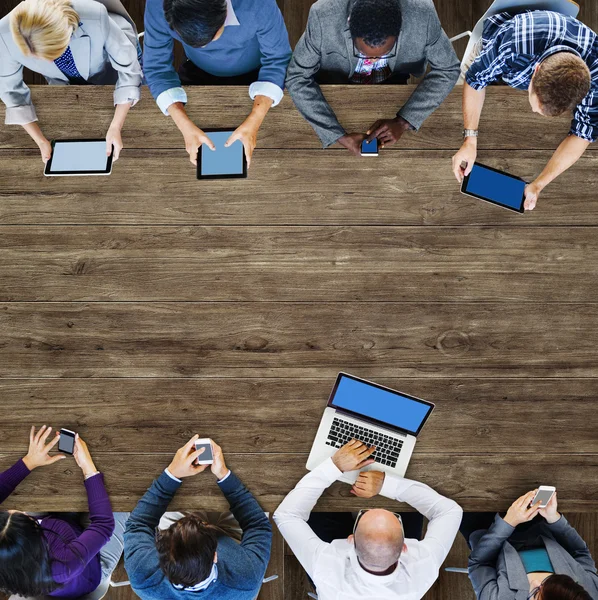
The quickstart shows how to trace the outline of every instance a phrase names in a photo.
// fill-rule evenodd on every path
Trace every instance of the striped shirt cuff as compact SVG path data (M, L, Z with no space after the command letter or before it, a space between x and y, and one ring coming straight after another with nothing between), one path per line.
M282 88L275 84L270 82L257 81L252 83L249 88L249 95L252 100L257 96L260 95L267 97L273 100L273 107L278 105L282 99L284 94Z
M157 96L156 103L165 116L169 116L168 109L173 103L180 102L186 105L187 101L187 96L185 90L181 87L175 87L164 91Z

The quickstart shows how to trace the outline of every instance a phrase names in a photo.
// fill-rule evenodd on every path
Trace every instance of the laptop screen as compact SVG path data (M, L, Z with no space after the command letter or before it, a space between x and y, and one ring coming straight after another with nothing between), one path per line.
M379 422L399 428L413 435L417 435L434 408L433 404L378 386L372 383L350 377L341 373L338 378L329 403L330 406L351 412Z

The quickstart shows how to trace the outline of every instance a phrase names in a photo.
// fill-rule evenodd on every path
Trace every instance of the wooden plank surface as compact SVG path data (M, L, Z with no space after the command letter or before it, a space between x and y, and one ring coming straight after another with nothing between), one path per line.
M598 493L598 480L594 475L598 466L598 454L540 455L534 458L532 473L529 468L529 456L452 454L453 453L414 453L406 476L431 485L439 492L452 498L467 510L506 510L514 498L543 482L550 481L559 489L568 491L558 500L562 511L595 511L595 500ZM304 474L307 454L242 454L226 453L227 464L249 487L266 511L273 511ZM70 510L87 510L87 503L81 472L72 459L66 459L52 466L38 470L25 480L3 504L3 509L23 508L25 502L28 510L64 510L67 492ZM131 510L153 480L170 462L172 454L150 453L94 453L94 463L107 474L106 481L114 510ZM170 506L171 510L189 510L194 509L225 510L227 504L212 474L207 472L184 482ZM323 495L316 508L322 511L351 511L364 503L350 494L350 485L335 482ZM380 496L367 501L368 506L404 510L413 509ZM8 466L21 456L15 453L0 453L0 464Z
M40 377L214 377L331 376L341 370L359 370L363 376L490 377L595 377L598 322L594 304L491 303L283 303L114 303L0 303L0 377L27 377L34 373Z
M5 413L12 416L3 425L0 440L0 452L19 451L26 454L29 427L33 423L78 430L94 453L173 453L195 433L216 439L225 451L233 453L276 454L309 453L334 379L265 379L260 377L240 379L42 379L0 380L0 395ZM536 455L581 454L598 454L598 437L595 433L595 399L598 395L598 381L594 379L431 379L422 377L413 379L380 378L379 383L435 402L435 411L418 438L416 453L426 454L440 451L477 455L507 454L528 457L533 463ZM288 426L300 422L302 427Z
M480 128L479 149L486 150L525 148L553 150L568 133L570 120L565 117L550 119L532 113L526 93L500 85L488 91ZM108 86L32 86L32 94L42 128L48 139L83 137L104 137L113 116L113 89ZM328 85L322 89L346 131L366 131L378 118L392 118L413 92L415 85L398 86L362 87L347 85ZM221 127L233 129L243 121L251 109L252 103L245 86L208 87L187 87L188 99L186 110L190 118L201 128ZM422 149L458 149L462 142L462 87L457 86L417 133L406 133L397 144L386 149L384 153ZM126 149L164 148L184 150L183 138L171 119L162 115L147 89L142 88L142 101L129 112L123 131L123 141ZM321 149L321 145L313 130L295 109L287 93L280 105L270 111L260 130L257 146L262 149ZM21 127L3 125L0 129L0 149L38 148ZM69 113L69 120L55 117ZM336 145L340 153L347 153L341 146Z
M376 159L363 162L345 153L279 150L258 150L247 179L198 181L185 151L149 150L130 150L115 166L112 176L82 180L76 177L43 177L41 160L36 152L29 150L1 151L0 224L55 225L59 224L204 225L447 225L455 226L500 225L511 227L546 225L595 225L598 221L598 155L590 153L543 191L536 210L523 216L462 194L451 172L451 151L423 151L387 154ZM518 150L484 153L479 156L489 165L509 171L529 180L537 175L551 156L547 151Z
M527 300L595 302L595 277L598 271L598 241L594 227L573 228L525 227L514 228L342 227L38 227L3 227L0 242L0 301L109 301L113 300L190 301L200 298L205 301L327 301L437 301L517 301Z

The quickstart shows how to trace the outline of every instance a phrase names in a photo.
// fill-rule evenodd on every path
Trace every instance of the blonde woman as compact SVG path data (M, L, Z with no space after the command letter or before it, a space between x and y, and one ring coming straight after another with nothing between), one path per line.
M139 100L142 74L137 51L137 36L134 25L118 0L25 0L0 21L0 98L6 106L6 124L20 124L38 145L44 162L50 159L51 145L39 126L30 91L23 79L23 66L42 75L52 85L115 84L114 98L115 114L106 135L108 155L114 147L113 161L118 159L122 146L121 130L129 109ZM68 115L60 115L60 119L68 119Z

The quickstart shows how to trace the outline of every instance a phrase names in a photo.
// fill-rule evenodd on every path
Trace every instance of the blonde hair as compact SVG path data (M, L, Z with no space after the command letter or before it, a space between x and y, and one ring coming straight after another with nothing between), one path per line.
M16 44L24 55L52 61L61 56L69 45L72 34L78 26L79 16L73 8L69 0L24 0L10 14L10 23L12 36Z

